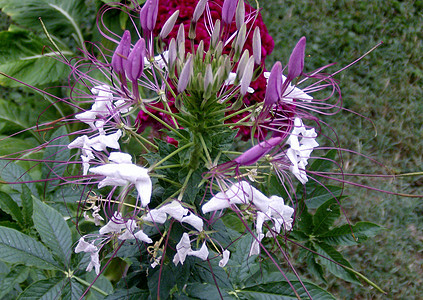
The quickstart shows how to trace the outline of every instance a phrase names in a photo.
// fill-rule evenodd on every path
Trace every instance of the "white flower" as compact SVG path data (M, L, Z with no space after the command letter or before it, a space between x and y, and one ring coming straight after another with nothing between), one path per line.
M294 128L292 132L287 141L290 146L286 153L287 156L291 162L290 170L301 183L305 184L308 180L305 170L307 164L311 154L315 147L320 146L316 141L317 134L314 128L307 130L304 125L300 118L295 118L294 123ZM301 137L301 140L298 138Z
M169 215L180 222L181 222L183 217L188 213L188 209L184 208L178 201L175 200L170 203L163 206L158 209L161 212L163 212Z
M86 269L87 272L90 272L93 268L94 266L97 276L100 272L100 265L101 267L99 260L99 251L94 252L90 253L90 259L91 259L89 264L88 265Z
M134 234L135 238L137 238L137 239L147 243L152 243L153 241L149 238L147 234L146 234L141 230L138 231L138 232Z
M137 222L134 220L130 219L125 223L125 227L126 229L123 233L118 236L118 239L121 240L133 239L135 238L134 233L135 231L138 227Z
M89 243L84 240L84 237L80 237L78 244L75 249L75 253L83 252L91 254L90 255L90 262L87 267L85 271L90 272L93 268L94 267L97 275L99 274L100 270L99 254L99 250L93 243Z
M115 212L111 219L110 219L106 225L100 228L99 232L100 234L113 233L120 233L122 229L126 228L126 226L125 222L122 217L121 213L117 212Z
M158 209L153 209L149 210L148 214L142 217L143 220L149 222L157 223L161 224L165 223L167 219L167 215L165 212L161 211Z
M219 262L219 266L223 268L223 267L227 266L226 265L229 260L230 255L230 251L226 250L224 252L223 250L222 257L223 257Z
M291 83L289 83L287 87L282 96L282 101L291 102L295 99L307 102L311 102L313 99L313 97L304 92L300 89L296 87L291 85ZM270 72L264 72L263 74L266 79L268 79L270 75ZM284 84L287 78L282 74L282 85Z
M134 184L136 188L142 204L145 207L150 201L152 190L152 183L148 174L148 170L144 168L128 162L124 153L120 154L112 154L116 152L112 152L109 157L109 160L125 161L122 163L111 163L88 169L94 174L106 176L106 178L99 182L98 187L101 188L105 186L124 186L130 183Z
M263 238L264 238L264 234L263 233L259 233L257 236L257 239L253 239L253 240L249 254L249 256L255 255L259 255L260 253L260 243Z
M174 257L173 262L175 265L175 267L179 263L183 264L189 251L191 251L190 241L189 236L187 233L183 233L182 237L180 241L176 246L176 248L177 252Z

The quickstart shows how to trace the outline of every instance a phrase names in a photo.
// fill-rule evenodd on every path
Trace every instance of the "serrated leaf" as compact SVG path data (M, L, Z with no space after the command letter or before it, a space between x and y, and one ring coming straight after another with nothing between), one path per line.
M17 204L9 195L5 193L0 191L0 209L7 213L9 215L23 228L24 224L24 218L21 211L20 207Z
M58 36L67 37L76 33L79 40L83 39L79 31L80 24L82 20L86 19L87 14L87 10L83 0L22 0L18 1L8 0L0 0L0 8L6 13L17 23L25 27L35 30L42 31L39 19L41 17L46 27L51 34Z
M18 263L37 267L41 269L59 269L51 254L44 245L32 238L16 230L4 227L0 227L0 259L9 263Z
M78 282L76 280L72 279L71 280L67 279L66 285L63 287L62 292L63 297L61 298L64 300L80 300L86 288Z
M61 290L66 283L66 279L62 277L52 277L54 278L45 279L37 281L33 283L24 290L19 296L16 300L32 300L37 299L42 300L59 299L61 294Z
M68 265L72 251L71 247L72 243L71 231L61 215L56 210L36 199L33 202L34 209L33 218L34 226L40 235L43 242L52 250L54 255L66 266Z
M215 284L209 283L189 283L186 288L186 292L191 299L217 300L222 299L237 299L235 296L228 293L230 290L223 287L219 286L219 291Z
M67 162L70 156L70 149L66 146L70 144L69 138L66 134L66 127L61 127L55 131L51 138L51 142L47 146L44 152L43 160L47 161L42 165L42 171L43 179L54 178L59 178L63 177L65 172L68 165ZM55 189L59 183L59 180L52 181L48 181L47 190L49 192Z
M29 270L28 267L24 266L15 266L0 282L0 299L3 299L5 295L7 295L15 286L17 284L21 283L26 280L29 274Z
M295 227L297 228L305 234L307 235L311 235L313 231L313 216L308 212L308 208L307 207L302 200L301 200L299 204L299 208L296 213L297 214L296 218Z
M45 45L51 44L47 39L43 39L29 32L23 31L4 31L0 33L0 71L25 83L34 86L44 85L61 80L65 79L70 70L64 63L54 58L55 54L52 52L44 49ZM4 76L0 76L0 85L11 87L18 87L23 85L14 80L8 78ZM70 55L73 53L68 50L63 49L62 53Z
M352 269L352 267L349 262L343 257L341 253L336 250L331 246L321 242L317 243L313 243L317 253L324 257L319 256L319 260L322 265L326 266L327 270L336 276L346 281L362 285L358 280L355 274L347 270L340 265L344 265ZM338 263L335 263L330 260L332 260Z
M336 198L340 202L341 198L345 198L347 196L340 197L342 194L343 190L341 187L326 185L328 186L318 186L314 189L312 193L307 194L307 199L305 199L306 206L310 209L316 209L321 205L332 198Z
M327 201L317 209L316 213L313 216L313 224L314 226L313 230L313 234L317 235L326 233L338 217L339 219L340 213L339 205L336 199L332 199Z
M132 287L134 288L121 290L118 289L112 294L103 299L105 300L147 300L149 296L149 292L148 291L139 289L135 287Z
M231 253L231 256L227 266L228 266L228 271L231 275L231 281L235 284L241 284L250 277L254 274L260 269L260 265L255 262L257 256L249 256L250 251L253 240L249 233L237 242L236 246L236 250Z
M340 245L347 246L354 245L361 242L366 240L367 238L372 237L377 234L377 232L382 228L378 225L370 222L359 222L352 226L347 224L333 229L318 237L319 240L324 242L330 245Z

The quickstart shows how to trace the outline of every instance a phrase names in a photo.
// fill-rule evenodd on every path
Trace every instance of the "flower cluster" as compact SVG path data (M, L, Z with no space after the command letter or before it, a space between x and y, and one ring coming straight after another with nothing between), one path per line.
M87 95L75 88L72 98L91 99L91 108L76 114L74 118L90 128L74 134L81 134L67 146L71 149L79 148L84 183L98 189L108 196L96 198L93 216L96 225L102 225L101 207L108 222L95 233L81 237L75 251L90 253L91 261L87 270L100 271L99 253L103 246L114 238L150 244L165 237L170 238L168 248L152 254L153 266L166 263L165 258L173 252L173 264L182 266L188 256L209 260L220 257L219 266L224 268L230 260L230 245L214 237L214 225L221 215L232 213L240 219L254 238L250 248L250 255L260 255L264 238L273 239L282 234L287 234L293 227L295 202L276 195L267 197L261 190L260 178L289 173L304 185L308 180L306 166L318 144L316 130L303 122L308 119L315 120L308 112L325 103L325 99L315 99L309 94L327 88L337 91L336 83L329 76L321 75L318 70L309 74L304 73L306 38L301 38L293 50L285 69L280 62L275 63L270 72L265 72L264 59L273 49L273 42L268 35L259 13L242 0L206 1L169 1L148 0L142 7L134 12L138 14L140 28L128 29L116 40L116 36L107 37L117 45L111 56L103 55L103 61L89 55L90 62L73 66L73 76L77 83L87 85L92 94ZM178 238L170 237L168 228L176 223L182 231ZM251 143L236 148L234 141L240 132L244 141L249 137ZM315 80L309 86L301 89L298 85L308 80ZM128 141L137 141L137 147L129 146ZM278 176L284 186L284 176ZM134 24L138 21L131 15Z

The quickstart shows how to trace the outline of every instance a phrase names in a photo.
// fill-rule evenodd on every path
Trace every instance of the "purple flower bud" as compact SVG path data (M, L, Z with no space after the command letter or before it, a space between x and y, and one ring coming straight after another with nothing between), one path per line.
M265 107L270 107L278 101L281 97L281 91L283 79L282 78L282 67L281 62L277 61L272 68L271 72L269 76L265 97L264 104Z
M247 65L244 71L244 73L241 80L241 86L240 91L242 95L245 95L246 94L248 89L251 82L254 71L254 58L252 57L250 57L247 63Z
M243 0L239 1L238 0L238 4L236 8L236 13L235 17L236 21L236 26L238 30L241 28L242 24L244 24L245 20L245 5Z
M223 23L227 25L231 24L236 11L236 8L238 0L225 0L222 7L222 19ZM244 0L240 0L242 1Z
M169 68L173 68L173 67L176 62L177 57L177 53L176 42L174 38L172 38L169 44L168 53L168 62Z
M174 12L165 23L162 28L160 33L160 37L161 39L165 39L173 29L177 19L179 16L179 10L178 10Z
M252 48L253 46L253 54L255 62L258 66L261 62L261 41L260 28L257 26L254 31L253 38L253 43Z
M304 60L305 54L306 38L302 37L298 42L292 52L288 63L288 75L287 77L288 81L292 81L295 78L301 75L302 72L304 67Z
M210 49L214 49L218 43L220 36L221 32L220 31L220 20L216 20L215 24L210 41Z
M262 157L271 151L274 147L278 145L283 141L283 137L273 137L268 140L264 141L248 150L235 159L233 160L237 163L242 166L250 165L255 163Z
M206 91L209 86L213 81L213 74L211 64L207 64L204 79L204 90Z
M142 37L135 45L133 49L129 55L127 60L123 63L127 78L133 82L137 81L141 76L143 72L144 64L144 59L146 55L146 50L145 41Z
M194 11L193 16L191 20L193 23L197 23L198 19L200 18L203 13L205 9L205 6L208 0L200 0L197 5Z
M193 67L192 56L189 54L188 60L186 62L183 68L179 77L178 85L177 89L179 93L182 93L186 88L188 84L193 71Z
M111 65L114 71L119 74L123 74L124 73L124 69L123 65L125 61L126 61L130 51L131 42L131 38L130 31L126 30L125 31L122 36L121 40L114 53L112 57Z
M152 32L154 29L156 23L158 11L158 0L147 0L142 8L140 12L140 20L141 26L144 32Z

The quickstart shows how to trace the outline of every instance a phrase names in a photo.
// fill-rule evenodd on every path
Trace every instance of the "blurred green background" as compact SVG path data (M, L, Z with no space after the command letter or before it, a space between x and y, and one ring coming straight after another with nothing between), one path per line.
M394 1L390 0L344 1L267 0L260 2L265 22L275 41L275 50L267 61L269 70L274 61L279 60L285 65L292 49L301 36L307 36L305 71L310 71L333 62L338 64L328 70L333 72L355 60L379 42L383 40L383 45L353 66L336 76L340 83L345 108L360 115L344 111L334 116L321 116L337 133L340 146L356 151L377 160L381 165L358 155L344 154L344 171L348 173L385 174L409 173L422 171L423 147L422 138L423 92L422 75L423 1ZM382 225L385 229L377 236L359 246L345 248L343 252L353 266L388 292L388 296L377 293L367 285L358 286L330 278L328 285L329 290L340 299L420 299L423 294L423 200L419 198L407 198L346 186L346 193L351 196L342 203L350 222L369 221ZM393 192L423 195L423 176L417 175L392 179L374 179L362 176L351 178L356 182ZM0 88L0 98L22 97L22 89L8 89ZM8 29L8 19L0 13L0 29Z
M292 49L301 36L307 37L305 72L309 72L319 67L334 62L338 64L328 70L333 72L353 61L381 41L383 45L359 62L335 77L339 80L345 108L364 116L364 118L345 111L333 116L322 117L338 134L340 146L367 155L383 164L382 166L360 156L344 154L345 173L396 174L422 171L423 147L423 64L422 60L423 18L423 1L342 1L273 0L260 2L264 19L270 33L275 41L275 49L267 63L268 69L276 59L286 64ZM389 293L387 296L379 294L366 285L362 287L333 280L329 282L329 290L341 299L422 299L423 289L423 199L400 197L347 186L346 193L351 196L342 203L350 222L369 221L382 225L385 229L379 235L357 247L348 247L343 252L355 268L363 273ZM423 176L391 179L373 179L360 176L351 179L356 182L399 193L423 194ZM369 120L374 122L375 128Z

